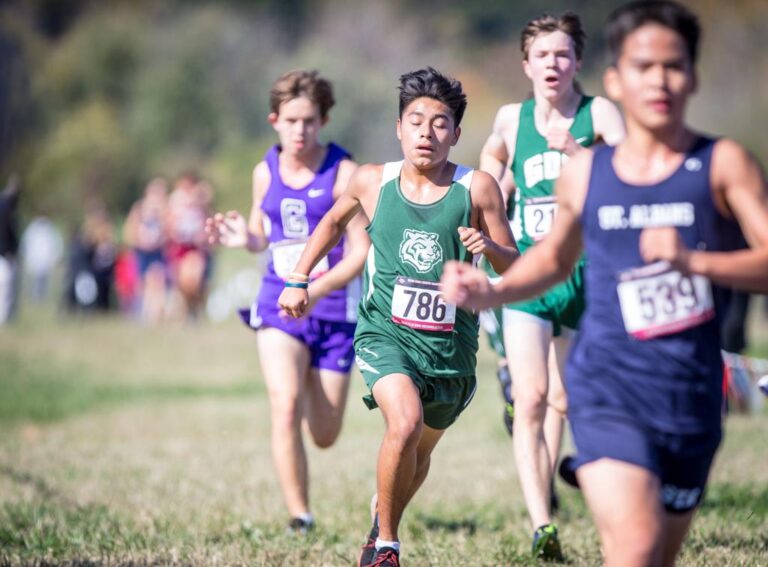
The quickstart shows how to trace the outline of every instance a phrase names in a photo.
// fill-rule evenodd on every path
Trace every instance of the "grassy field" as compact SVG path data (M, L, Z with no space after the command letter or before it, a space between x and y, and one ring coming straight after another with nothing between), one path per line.
M42 312L27 312L17 326L0 332L0 565L352 565L369 524L366 506L374 489L375 458L383 426L379 413L366 411L360 399L364 392L359 374L354 376L344 431L337 446L323 452L310 447L312 500L319 528L306 539L285 534L286 516L270 462L268 406L259 374L253 336L234 323L188 327L147 328L110 318L60 321ZM529 565L530 530L517 482L510 442L501 424L501 406L489 353L481 355L480 388L473 404L436 449L430 476L406 514L402 531L404 564L414 566ZM708 497L681 556L682 566L768 565L768 411L755 415L728 418L726 439L716 463ZM579 494L559 485L563 505L558 520L569 565L600 564L598 538Z

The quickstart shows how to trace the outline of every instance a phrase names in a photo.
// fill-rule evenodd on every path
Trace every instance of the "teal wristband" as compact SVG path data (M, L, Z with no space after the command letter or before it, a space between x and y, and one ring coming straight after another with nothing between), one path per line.
M288 288L294 288L307 289L309 284L307 283L309 282L296 282L289 281L285 282L285 287Z

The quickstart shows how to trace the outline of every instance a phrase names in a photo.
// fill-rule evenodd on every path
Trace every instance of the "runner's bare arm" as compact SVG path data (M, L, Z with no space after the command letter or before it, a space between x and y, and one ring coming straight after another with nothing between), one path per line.
M509 104L500 108L495 118L492 131L481 150L480 159L480 169L490 174L498 181L502 179L510 158L514 153L514 146L519 116L520 104Z
M493 177L482 171L476 171L472 181L471 192L471 200L473 204L473 223L480 232L469 237L476 239L480 237L482 241L481 246L474 248L467 245L465 234L460 233L462 240L467 248L474 253L483 253L497 273L501 273L509 267L519 256L519 252L507 218L504 200L498 185Z
M676 230L672 228L645 229L641 237L641 252L646 260L666 260L682 271L704 275L717 284L764 293L768 291L768 193L764 174L756 161L742 146L728 139L718 141L713 151L711 179L714 199L722 213L734 217L738 222L749 244L749 249L730 252L710 252L686 249Z
M615 104L603 97L597 96L593 101L591 109L595 133L597 138L609 145L614 146L623 140L626 134L625 124L622 116Z
M381 167L373 165L364 165L357 168L351 176L346 190L340 196L318 224L310 237L294 271L303 274L309 274L319 260L325 256L339 241L348 224L360 210L364 210L370 219L371 214L364 205L369 201L365 198L372 188L378 185L381 175Z
M332 207L324 216L318 224L309 239L300 258L293 271L298 274L309 274L315 266L338 242L350 222L363 208L361 200L368 202L367 195L379 183L381 176L381 166L364 165L358 168L352 175L346 190L341 194ZM308 290L294 287L287 287L282 293L278 301L279 306L291 317L299 317L303 315L309 303Z
M492 286L483 272L457 262L446 264L442 281L445 299L466 308L483 309L521 300L537 295L568 276L579 257L582 247L580 216L586 194L593 152L578 152L563 170L555 189L559 205L552 230L548 236L515 262L503 273L502 280Z
M505 210L510 208L509 203L511 199L514 204L514 200L516 189L516 187L513 174L508 164L502 177L499 182L499 186L504 200ZM515 207L511 207L512 211Z
M590 150L577 153L564 168L555 186L555 192L559 206L551 232L543 240L533 247L504 273L501 281L495 286L504 303L516 301L535 296L568 277L572 270L582 251L581 214L586 195L593 154Z
M263 214L261 207L264 198L271 182L271 174L268 166L266 162L262 161L254 168L252 186L252 204L248 222L249 237L248 238L247 249L254 252L259 252L265 250L268 245L268 240L264 229Z
M616 145L624 138L626 133L622 116L614 104L605 98L597 96L592 102L591 111L596 143L603 142L609 145ZM546 136L550 148L560 151L572 157L577 153L583 151L586 147L578 144L568 129L554 128Z
M365 229L368 222L364 212L360 211L347 223L344 257L331 269L321 277L315 280L310 284L308 292L312 301L327 296L331 291L342 288L351 280L362 271L370 243L368 235ZM345 159L340 165L336 182L333 189L334 197L338 200L348 187L350 179L357 167L355 163Z

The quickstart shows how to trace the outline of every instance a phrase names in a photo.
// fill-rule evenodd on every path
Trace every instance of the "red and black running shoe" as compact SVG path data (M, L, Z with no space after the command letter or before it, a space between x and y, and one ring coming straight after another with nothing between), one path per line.
M388 547L384 547L376 551L372 562L364 567L400 567L399 554L395 549Z
M359 567L365 567L373 564L373 561L376 555L376 551L375 544L379 534L378 513L376 513L374 517L373 525L368 535L366 543L362 546L360 558L358 563Z

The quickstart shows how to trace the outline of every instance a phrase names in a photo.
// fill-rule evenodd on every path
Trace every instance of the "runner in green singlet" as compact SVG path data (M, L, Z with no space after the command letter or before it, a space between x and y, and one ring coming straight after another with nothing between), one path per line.
M377 500L373 507L373 526L360 556L360 565L399 566L398 526L405 507L427 476L431 453L447 427L455 421L474 395L478 329L476 315L444 302L437 284L446 261L472 262L473 255L483 254L500 273L518 256L498 185L490 175L448 162L449 150L458 141L466 100L460 83L428 68L401 76L397 132L403 153L402 162L361 166L353 175L347 190L315 229L278 303L289 316L300 317L309 300L302 280L342 235L346 223L361 209L371 221L367 229L372 242L366 265L355 340L356 360L370 390L364 401L370 408L378 406L384 415L386 432L378 454Z
M554 181L559 177L562 164L571 156L599 140L613 145L623 138L624 128L619 111L605 98L584 96L574 81L580 66L585 37L579 17L572 13L565 13L560 18L544 15L529 22L520 36L524 71L532 83L533 97L525 102L503 106L498 112L493 129L481 152L480 167L499 179L509 164L515 181L515 222L521 227L520 246L523 253L548 234L557 208L553 193ZM503 316L505 350L512 380L515 411L513 443L519 478L534 530L533 554L540 557L557 558L561 556L556 526L552 523L550 507L553 470L557 462L567 404L562 382L562 370L572 334L577 327L584 306L582 273L583 263L575 267L571 278L531 301L505 306Z

